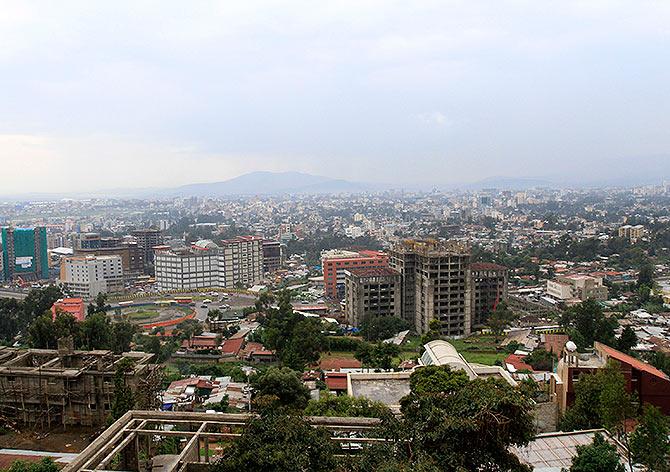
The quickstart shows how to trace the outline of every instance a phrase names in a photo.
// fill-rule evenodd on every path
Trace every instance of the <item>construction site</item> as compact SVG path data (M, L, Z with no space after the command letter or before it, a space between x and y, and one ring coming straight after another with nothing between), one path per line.
M225 447L225 443L240 437L245 427L255 415L239 414L147 411L129 411L99 436L65 468L64 472L97 472L117 470L131 471L194 472L207 471L211 462L215 461ZM314 426L320 426L330 431L332 441L339 443L343 454L356 453L365 444L384 440L375 437L375 428L379 425L380 419L369 418L306 417L307 422Z
M38 429L45 429L58 426L98 426L106 424L110 416L115 389L114 381L118 371L119 363L124 359L123 382L136 396L136 403L150 403L152 398L142 398L155 392L160 384L160 369L152 363L153 355L142 352L127 352L119 355L107 350L77 351L73 349L71 339L64 338L59 341L59 349L53 350L0 347L0 415L6 422Z

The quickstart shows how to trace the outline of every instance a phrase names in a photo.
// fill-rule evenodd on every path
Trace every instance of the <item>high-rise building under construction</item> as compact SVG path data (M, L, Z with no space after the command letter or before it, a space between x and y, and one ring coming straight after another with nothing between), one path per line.
M431 320L440 321L441 334L445 336L462 336L470 334L472 329L473 309L472 285L470 269L470 250L466 244L453 241L423 240L406 240L396 245L390 252L390 266L401 273L403 286L402 295L402 316L419 333L427 333Z

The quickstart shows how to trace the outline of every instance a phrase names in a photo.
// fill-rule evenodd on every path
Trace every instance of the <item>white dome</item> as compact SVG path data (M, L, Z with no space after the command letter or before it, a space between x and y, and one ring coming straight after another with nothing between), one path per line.
M568 341L565 346L568 351L570 352L574 352L578 349L577 348L576 344L572 341Z

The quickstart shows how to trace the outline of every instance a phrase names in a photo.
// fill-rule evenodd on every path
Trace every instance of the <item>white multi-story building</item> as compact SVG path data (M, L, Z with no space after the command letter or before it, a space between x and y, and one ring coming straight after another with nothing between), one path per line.
M155 261L156 282L161 290L184 290L206 288L231 288L241 285L246 286L255 284L262 280L263 266L262 238L254 236L242 236L234 239L223 241L221 247L210 240L197 241L192 248L177 250L166 247L156 250Z
M203 240L196 243L189 249L174 250L167 247L155 250L155 273L157 284L161 290L183 290L216 287L218 283L218 271L219 247L211 241Z
M107 255L105 256L76 256L64 258L61 263L60 282L72 296L88 299L94 298L100 293L113 293L123 290L123 269L121 255Z
M230 288L242 285L252 285L261 281L263 276L263 238L256 236L240 236L233 239L223 240L219 260L219 287Z

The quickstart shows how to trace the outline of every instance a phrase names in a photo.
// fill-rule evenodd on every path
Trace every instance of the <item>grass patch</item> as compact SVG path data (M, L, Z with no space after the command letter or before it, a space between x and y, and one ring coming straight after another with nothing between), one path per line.
M468 338L448 340L461 355L469 362L490 365L494 365L496 361L503 361L507 354L503 351L497 350L502 339L496 339L494 336L486 335L474 336Z
M155 310L140 310L128 313L125 315L131 320L144 320L153 318L157 318L159 316L159 312Z

